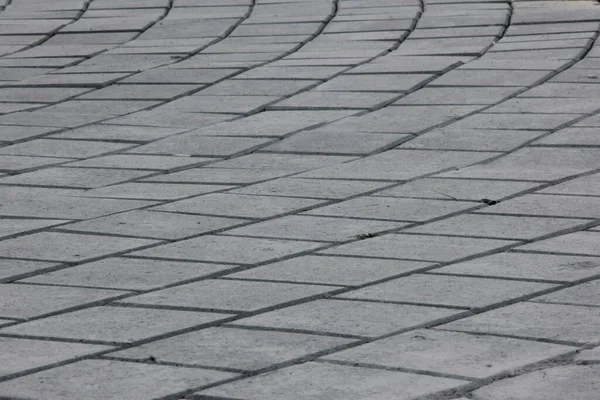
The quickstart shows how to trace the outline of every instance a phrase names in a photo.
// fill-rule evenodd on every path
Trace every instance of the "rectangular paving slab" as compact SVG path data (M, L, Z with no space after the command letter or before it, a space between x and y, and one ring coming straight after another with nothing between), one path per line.
M347 344L353 341L348 339L282 332L274 332L251 330L227 327L215 327L176 336L133 348L111 353L110 356L126 359L137 360L146 360L150 354L158 361L171 362L188 365L227 368L236 370L253 371L269 367Z
M84 341L99 342L105 344L125 344L193 327L200 326L224 319L229 316L222 314L142 308L115 307L104 306L90 308L27 322L1 329L0 333L9 333L13 335L23 335L31 337L73 339Z
M375 400L385 399L391 396L398 399L411 399L420 396L462 387L466 385L466 381L374 369L370 369L341 365L331 365L312 362L291 367L220 386L200 392L201 395L218 396L225 398L245 398L259 399L272 397L283 400L305 400L314 399L315 393L330 400L356 400L368 398Z
M274 329L282 329L290 331L311 332L333 335L349 335L365 337L375 337L398 331L440 323L446 319L463 314L463 311L432 307L334 299L314 301L238 320L231 324L237 326L260 327Z
M348 286L361 285L369 282L418 271L429 268L435 264L423 262L358 258L307 255L269 264L227 275L232 278L295 282L302 283L327 284Z
M91 400L115 400L125 397L131 399L152 396L165 396L182 392L194 387L198 388L235 377L235 374L213 370L180 368L171 366L136 363L130 363L106 360L86 360L45 371L0 384L0 391L8 396L36 398L41 396L71 400L85 398Z
M369 300L455 307L477 309L497 305L555 287L551 284L500 280L453 276L416 274L340 294L340 298Z
M191 283L133 297L123 300L128 304L168 306L193 309L226 310L232 312L255 311L304 299L323 294L335 289L327 286L310 285L234 280L224 280L214 279Z
M575 352L575 347L490 336L481 336L464 333L419 329L325 356L321 359L363 364L368 364L391 368L399 368L461 376L478 379L485 379L500 375L506 375L527 365L543 361L547 359Z

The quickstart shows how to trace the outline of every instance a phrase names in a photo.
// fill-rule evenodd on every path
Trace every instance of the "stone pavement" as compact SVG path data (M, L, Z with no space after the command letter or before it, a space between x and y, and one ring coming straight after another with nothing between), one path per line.
M105 400L169 399L310 400L593 400L599 398L600 346L600 41L600 5L591 1L401 0L0 0L0 399Z

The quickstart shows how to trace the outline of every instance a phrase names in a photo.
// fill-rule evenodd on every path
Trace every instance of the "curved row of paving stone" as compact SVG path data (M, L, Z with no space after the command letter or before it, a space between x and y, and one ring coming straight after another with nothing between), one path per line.
M34 68L16 71L18 76L29 74L25 81L18 79L5 85L13 88L3 92L5 100L18 100L31 103L20 108L37 109L42 106L64 101L89 92L94 88L101 88L131 76L138 72L162 65L175 63L190 54L203 50L225 35L239 23L251 9L251 5L230 8L227 15L219 14L220 7L177 7L178 3L162 0L153 3L153 7L141 9L143 15L118 16L130 7L141 2L127 3L96 0L82 18L61 29L41 45L14 55L14 61L33 64ZM89 103L86 107L65 108L71 112L83 111L91 121L109 118L116 112L110 105ZM62 62L50 69L39 68L40 60L34 57L45 57L63 55ZM157 102L130 102L129 107L118 109L118 115L151 106ZM179 29L192 38L177 37L172 31ZM203 19L197 19L197 8L204 12ZM152 39L155 35L171 39L158 41ZM60 107L57 111L45 108L41 112L64 112ZM172 46L174 41L180 42L178 47ZM55 67L70 67L56 70Z
M148 357L148 354L156 354L163 365L152 366L148 364L110 363L108 361L84 361L73 365L73 368L63 367L50 371L50 377L54 373L59 377L72 372L77 367L84 376L87 368L94 368L101 371L101 374L118 374L119 369L128 368L125 374L130 379L135 373L165 374L170 372L186 379L195 379L197 383L199 379L217 380L228 378L225 372L208 373L208 370L182 370L173 367L168 367L169 361L186 364L187 363L221 369L231 373L239 372L239 370L259 370L273 365L282 366L268 356L266 361L257 356L257 353L265 353L267 346L277 343L287 349L296 349L284 357L296 364L298 356L318 353L320 350L330 353L330 352L370 341L375 337L390 335L390 332L397 332L404 328L390 325L382 326L382 321L374 321L367 316L383 314L391 320L393 325L397 318L406 323L409 319L413 327L420 324L418 321L424 322L426 319L429 326L442 322L445 319L452 319L466 315L465 308L475 309L475 311L491 307L491 304L506 302L508 297L522 299L525 293L537 293L550 288L552 290L559 287L555 285L559 282L547 282L547 280L557 281L555 276L546 280L536 277L532 279L527 276L524 281L507 288L509 281L499 281L470 278L461 280L460 275L472 275L477 268L472 265L470 272L465 273L465 268L469 268L468 264L457 264L463 269L457 272L448 271L446 274L458 274L459 276L451 279L440 273L441 278L436 278L436 275L412 274L411 277L391 280L398 277L401 273L423 272L432 267L438 267L432 263L449 261L440 257L448 257L448 253L461 249L470 254L449 254L460 259L485 250L496 251L499 245L501 249L509 241L505 239L517 239L517 233L510 230L509 233L476 233L473 236L492 237L493 239L456 239L454 236L434 236L425 238L428 248L424 250L419 243L423 243L419 236L402 234L402 241L392 235L388 235L334 248L323 252L325 254L341 253L342 256L358 254L359 256L376 256L378 259L370 259L368 276L360 275L360 270L365 269L365 259L350 259L350 258L324 257L324 256L306 256L242 272L232 276L233 280L220 279L211 281L200 281L138 297L135 302L127 300L130 303L152 304L148 310L123 308L125 311L114 309L109 311L100 312L98 309L90 309L89 312L69 313L57 316L57 323L68 323L69 317L65 319L64 316L72 316L73 322L84 320L86 315L97 318L102 315L110 320L111 316L120 313L128 316L144 316L143 318L162 316L166 318L168 313L172 317L179 314L181 318L191 318L192 314L182 311L159 312L161 308L167 310L172 309L191 310L191 309L202 310L188 307L199 300L202 305L218 304L221 301L221 305L224 300L218 296L222 296L223 291L246 293L248 290L255 290L262 294L261 299L241 298L232 300L238 301L238 304L228 304L231 309L240 311L243 307L248 307L246 310L259 307L260 311L268 311L269 305L264 302L276 301L278 304L277 308L286 304L291 297L300 297L303 302L311 299L305 295L322 295L324 293L329 295L348 293L338 298L348 298L349 292L351 300L320 300L263 314L236 322L237 325L259 325L271 333L259 332L253 336L252 331L234 328L214 328L196 331L187 336L167 338L165 342L158 342L147 346L117 353L113 357L128 360ZM222 389L213 389L212 394L234 396L283 397L292 393L303 393L304 387L291 389L289 379L282 379L281 376L288 376L288 371L298 375L301 384L316 378L317 376L325 376L332 381L344 382L345 386L338 390L354 390L356 394L364 390L364 382L369 379L379 379L379 387L374 389L384 393L386 389L397 396L403 393L406 398L421 394L425 385L429 391L449 389L464 386L464 382L472 381L473 378L481 379L502 372L504 365L489 371L488 373L468 369L457 372L456 367L443 369L443 365L425 366L416 362L408 366L407 360L401 360L398 365L396 360L382 360L382 355L377 348L380 343L384 349L386 346L400 346L394 342L405 340L407 346L415 346L415 341L423 340L422 337L429 338L430 342L443 342L452 347L460 347L461 343L476 344L484 347L492 344L503 348L521 348L523 355L515 361L516 365L547 358L549 356L570 354L574 347L556 345L534 344L535 342L513 340L512 342L494 336L491 339L482 339L475 342L466 339L462 334L423 330L389 338L393 342L375 341L370 345L358 347L349 351L328 356L326 362L303 364L276 372L260 376L254 379L240 381L236 384L224 386ZM289 240L294 238L314 240L319 237L325 242L331 241L333 237L330 235L340 234L342 237L352 234L348 230L348 222L359 229L357 232L368 234L377 230L377 226L365 224L361 225L361 205L351 205L349 209L341 210L342 214L345 217L348 212L355 219L343 221L341 217L339 226L333 218L307 217L304 220L309 222L308 229L312 229L307 234L297 229L289 229L289 223L282 233L277 236L287 240L276 240L277 241L222 235L188 241L184 248L169 250L169 246L157 247L155 249L161 249L159 257L178 258L189 254L191 259L209 261L203 268L208 270L223 272L224 264L230 263L231 268L228 273L234 272L235 269L245 269L245 267L236 267L239 264L254 264L255 261L272 264L273 251L282 256L315 246L312 243ZM231 361L211 359L204 353L201 361L188 360L180 353L168 351L169 344L183 339L183 343L192 343L208 339L223 343L223 341L231 340L238 343L241 339L263 341L262 346L255 341L252 345L256 347L256 352L251 357L243 357L249 359L249 363L244 366L239 355L233 358L237 364L234 367ZM340 181L344 184L340 189L347 192L364 192L365 187L371 184L374 189L389 184L385 182L376 182L388 173L395 178L393 180L406 179L396 172L403 166L397 164L386 167L381 163L365 164L375 159L375 156L365 159L365 163L353 169L353 177L364 178L371 173L371 177L377 172L380 176L363 182ZM302 197L309 195L311 182L305 179L301 185L293 187L293 180L287 184L280 181L269 187L254 185L250 190L258 190L255 194L283 194L294 197L299 193ZM577 221L573 221L573 218L560 219L558 222L546 218L551 223L544 227L546 230L536 227L537 222L531 218L529 224L534 227L522 237L535 234L536 236L557 229L573 226ZM431 189L427 195L419 194L418 184L424 184L426 189L432 186L431 183L420 180L413 183L413 192L410 192L410 184L400 186L387 193L382 192L385 196L432 197ZM223 174L225 171L219 168L219 164L215 164L215 169L204 168L195 170L196 176L188 172L188 182L214 180L211 178L211 171L220 179L217 182L226 183ZM42 275L40 281L33 278L27 281L63 284L69 280L69 284L76 282L76 267L63 270L69 278L61 277L61 273ZM563 280L588 278L592 273L588 269L595 268L594 259L588 257L575 257L575 261L569 260L571 263L588 263L583 273L564 273ZM417 200L439 213L444 207L456 207L458 211L471 206L458 201L437 201ZM393 209L402 207L401 215L424 217L421 212L427 212L411 209L410 202L393 202L382 206ZM302 203L302 199L297 199L296 203L288 202L287 206L283 200L273 200L273 203L269 205L270 208L279 207L279 212L284 212L286 207L314 207L307 202ZM227 171L233 174L231 182L239 182L249 176L256 178L258 172L231 169ZM529 188L526 184L532 184L528 182L503 181L502 186L507 192L499 191L504 195L517 187L521 190L527 190ZM395 158L398 162L405 162L408 169L423 165L423 156L417 156L411 160L410 156ZM439 291L440 287L450 286L454 288L452 292L447 294L451 297L461 293L472 293L473 297L482 298L476 303L473 298L454 299ZM328 332L332 336L317 340L318 337L285 333L287 330ZM398 225L406 220L387 213L383 214L385 221L380 221L380 225ZM504 262L508 268L516 262L523 262L523 255L506 253ZM223 203L223 197L210 200L210 196L201 196L205 198L203 206L218 210L219 203ZM448 193L448 188L437 187L442 194L433 194L435 197L447 197L448 195L459 198L456 187L451 187L452 192ZM27 379L15 380L11 390L24 391L29 389L22 389L32 382ZM335 315L342 315L348 318L357 318L357 321L362 321L362 325L356 321L353 328L343 321L336 320ZM339 207L320 208L328 217L334 217L340 213ZM469 155L465 152L445 151L447 158L466 158ZM325 269L335 275L316 282L315 279L320 279L314 272ZM464 221L451 226L451 234L461 236L460 229L456 227L468 226ZM417 258L419 261L406 261L401 263L402 272L396 268L401 268L398 261L386 261L386 256L398 260L398 258ZM183 225L201 221L199 218L192 221L193 215L176 220ZM61 349L73 352L92 351L91 347L76 349L74 346L65 346ZM269 235L278 230L277 227L264 227L258 232L258 237L267 232ZM41 327L51 337L54 334L48 332L53 318L47 318ZM348 291L344 286L362 286L360 281L369 281L364 289ZM583 339L559 338L564 344L573 345L575 342L580 343ZM150 215L147 213L134 219L139 231L141 220L149 219ZM390 281L394 287L385 286L387 283L373 283L373 276L377 275L381 280ZM581 172L587 167L585 159L581 165L572 167L570 171ZM16 334L19 336L31 334L31 330L35 331L35 323L30 323L30 331L26 329ZM420 353L429 351L439 354L440 346L420 349ZM188 386L175 383L170 381L173 386L169 389L174 392L176 388L194 387L192 384ZM406 298L395 297L390 300L389 293L407 293ZM320 181L335 192L334 181ZM79 227L85 231L95 231L98 227L91 225ZM261 224L249 225L247 228L241 227L242 232L232 232L234 235L249 235L242 230ZM418 296L429 292L436 292L434 298L423 298ZM145 228L148 231L143 233L152 233L153 224L159 223L156 219ZM351 387L351 381L360 380L363 388ZM434 158L429 157L425 161L435 164L436 152L432 151L430 153ZM130 261L135 268L150 268L146 265L135 264L134 258ZM347 398L348 394L332 393L328 398L336 398L338 395ZM315 162L318 157L303 156L306 161ZM407 143L406 147L429 135L427 134ZM396 368L396 372L384 371L374 363L389 369ZM287 161L292 164L301 158L286 157ZM434 232L444 234L444 226L435 228ZM313 343L308 351L306 338L312 338ZM129 245L143 245L141 241L131 240ZM204 309L213 308L225 313L220 306L203 307ZM244 202L249 202L251 196L239 196ZM362 368L352 367L349 364L363 363ZM377 215L362 216L377 221ZM423 290L423 285L433 285L431 290ZM108 344L104 338L97 339L97 343ZM323 185L315 191L322 195L324 190ZM195 313L196 316L204 315L204 319L209 317L208 313ZM418 375L408 374L399 371L410 371L419 373ZM485 154L474 155L471 161L478 159ZM389 275L392 264L396 269L393 275ZM304 284L296 284L285 283L287 281L303 282ZM397 190L409 190L408 194L398 193ZM257 213L266 212L257 206L255 210ZM91 266L82 266L80 272L86 268L89 273ZM37 287L38 290L48 290L48 286ZM210 223L218 223L218 218L212 218ZM569 311L569 308L561 307L561 312ZM334 287L318 286L318 284L328 284ZM373 391L358 396L373 395ZM509 205L509 202L503 202L498 206ZM104 266L111 269L109 260ZM299 268L308 266L309 272ZM443 306L443 308L428 307L432 305ZM402 392L398 385L403 385L405 392ZM348 268L352 268L353 274L348 274ZM476 226L489 226L478 222ZM96 341L88 337L89 344ZM325 173L332 173L330 169L325 169ZM106 226L98 229L106 232ZM301 222L296 222L296 226L302 226ZM324 260L332 264L323 265ZM181 264L170 262L181 268ZM208 321L197 321L198 325ZM112 233L119 233L111 227ZM445 376L445 378L434 378L435 376ZM101 236L93 236L97 241ZM225 247L221 253L219 246ZM106 282L106 277L98 277ZM403 285L401 288L395 287L397 284ZM491 190L488 185L482 188ZM428 231L415 233L428 234ZM252 283L243 279L255 280ZM240 163L240 159L231 161ZM348 262L357 267L348 266ZM59 334L65 340L64 333ZM251 172L244 177L244 172ZM170 190L177 186L172 184ZM440 253L438 257L433 250ZM48 268L54 268L51 265L46 265ZM233 312L244 316L244 313ZM581 240L579 236L573 240ZM305 238L297 235L307 235ZM543 257L530 255L528 257ZM108 285L114 289L117 286ZM503 328L510 330L511 326ZM396 318L389 318L393 314ZM277 385L281 385L281 388L277 389ZM282 190L287 190L287 193L283 193ZM129 236L131 233L122 233ZM211 265L210 261L217 262ZM419 305L410 305L412 302ZM385 385L380 382L389 382ZM264 393L265 390L270 390L268 393ZM495 274L499 272L492 269ZM374 168L369 172L369 167ZM490 286L485 286L486 281ZM527 317L527 312L522 312ZM579 103L576 107L582 107ZM464 121L470 121L467 117ZM517 183L523 183L520 187ZM240 189L243 193L246 189ZM536 218L537 221L544 218ZM417 294L411 294L411 290ZM206 298L198 298L206 295ZM98 346L95 350L101 350ZM365 349L361 355L361 349ZM282 390L277 394L276 390ZM204 224L210 220L203 221ZM474 200L468 197L467 200ZM485 321L482 324L490 323ZM119 221L126 222L125 219ZM251 233L254 237L256 233ZM66 290L65 286L61 290ZM127 325L131 329L131 324ZM559 266L566 264L557 264ZM469 330L469 327L463 329Z

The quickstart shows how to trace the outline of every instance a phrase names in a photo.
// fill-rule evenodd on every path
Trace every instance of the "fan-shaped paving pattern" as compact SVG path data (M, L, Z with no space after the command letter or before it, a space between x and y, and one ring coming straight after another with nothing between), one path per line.
M526 399L590 398L593 389L598 339L599 202L598 181L600 170L597 67L600 8L590 1L525 1L265 0L127 0L57 1L14 0L1 12L0 113L0 298L1 398L376 399L468 398L494 400L509 396Z

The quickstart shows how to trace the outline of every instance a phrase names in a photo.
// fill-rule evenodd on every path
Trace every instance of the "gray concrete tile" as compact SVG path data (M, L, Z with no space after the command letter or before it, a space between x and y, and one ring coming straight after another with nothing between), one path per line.
M80 198L68 196L76 193L69 192L66 196L55 193L42 192L35 190L45 188L25 187L12 187L4 186L4 193L0 192L0 198L4 200L0 205L0 215L7 216L52 218L63 219L87 219L122 211L148 206L157 203L148 201L127 201L108 199Z
M358 236L372 234L379 232L402 227L405 224L386 221L373 221L348 218L332 218L313 216L297 215L293 215L262 222L226 231L226 235L277 238L326 241L336 242L355 239Z
M0 315L10 318L20 318L27 319L77 307L104 300L109 300L129 293L124 291L84 288L76 288L51 286L12 284L1 284L0 304L2 305Z
M372 364L390 368L404 368L481 379L508 374L531 364L573 352L575 348L567 346L490 336L479 336L463 333L420 329L387 338L326 356L322 359L358 363Z
M600 309L596 307L590 307L566 305L526 302L508 306L439 326L438 329L501 335L509 335L518 337L578 343L597 343L599 338L600 318Z
M96 124L62 132L52 136L57 138L72 139L114 140L126 140L140 142L146 142L183 132L187 129L177 128L142 126L114 125L102 124Z
M537 279L572 282L594 276L600 272L600 258L591 257L520 253L500 253L443 267L433 272L436 273L453 274L474 276L501 277L524 279Z
M310 155L278 154L254 153L227 160L214 163L211 167L220 168L226 168L259 169L274 171L284 171L290 174L296 172L301 172L326 166L338 164L355 159L357 157L351 156Z
M130 147L132 146L129 144L85 141L63 140L35 139L30 141L0 148L0 153L10 155L23 155L52 157L75 158L86 158L120 150Z
M463 70L459 67L457 70L451 71L439 78L435 79L430 85L435 86L507 86L526 87L534 85L543 80L544 78L549 77L550 72L546 71L518 70L477 70L471 69L467 70Z
M543 132L536 131L518 130L464 129L448 127L444 128L435 129L404 143L398 147L403 148L432 149L464 150L489 151L510 151L540 136Z
M191 279L207 276L227 270L230 266L214 264L207 264L171 261L124 258L109 258L42 274L20 280L24 282L91 287L109 288L123 290L149 290ZM26 266L41 268L46 264L39 265L27 262Z
M165 84L160 86L160 91L155 85L143 84L126 85L124 84L115 84L108 87L80 96L81 99L112 100L116 99L133 100L151 100L162 101L169 100L197 89L197 85L173 84Z
M52 167L16 175L10 176L0 179L0 183L5 184L9 184L66 187L74 188L87 189L95 188L119 183L151 174L151 171L145 171L118 169L77 168Z
M234 280L225 280L211 279L187 284L127 298L123 301L128 304L181 307L195 309L225 310L239 312L253 312L326 293L331 291L335 288L325 286Z
M402 221L424 221L474 207L472 203L455 201L414 199L387 197L364 196L331 205L328 205L305 212L305 214L311 215L328 216L335 216L351 218L357 218L391 220Z
M489 129L530 130L553 130L569 122L578 118L579 114L547 114L491 113L479 113L454 123L451 127L460 129L467 128Z
M378 189L388 185L380 182L360 181L346 181L288 178L280 178L266 182L258 183L229 191L232 193L294 197L304 197L328 199L340 199L356 195Z
M523 282L440 275L420 275L417 274L397 279L345 293L338 297L361 300L375 300L391 302L401 302L428 305L440 305L473 309L478 309L492 306L555 287L555 285L542 283Z
M57 129L52 127L24 126L18 126L2 125L0 128L0 134L3 142L9 142L18 141L31 138L51 132Z
M0 368L0 375L5 376L49 365L111 349L107 346L91 345L87 344L52 342L26 339L12 338L0 338L1 357Z
M538 145L543 146L547 145L554 146L600 146L600 141L597 136L597 128L591 128L575 127L573 128L566 128L531 143L532 147Z
M251 218L265 218L296 211L300 211L321 204L322 200L268 196L263 196L221 193L207 194L155 207L151 210L226 216L230 217Z
M265 239L221 236L210 235L182 241L132 253L137 256L189 260L196 260L242 264L251 264L275 260L281 257L312 250L321 246L321 244L304 241L274 240Z
M101 306L60 314L15 325L0 330L3 333L10 333L14 335L24 335L32 337L72 339L90 341L125 344L177 331L218 321L228 316L224 314L139 308Z
M577 305L600 306L599 298L600 288L599 281L592 281L590 282L584 283L555 292L550 294L535 298L534 301L548 303L557 303Z
M59 264L55 263L49 263L32 261L16 260L2 259L4 260L0 260L0 282L9 282L24 276L37 273L56 266Z
M511 245L516 244L515 241L438 236L412 235L391 234L323 250L322 254L380 257L399 259L411 259L429 261L449 262L472 256Z
M361 92L351 91L330 91L313 90L298 94L270 106L270 109L364 109L368 109L380 105L393 99L397 96L395 93L384 93L372 91L365 91ZM353 90L356 87L352 86Z
M438 175L439 177L460 178L499 179L550 181L567 177L600 168L600 150L591 148L537 148L523 148L484 165L478 165L461 169L457 171L447 172Z
M560 194L567 195L583 195L600 196L600 174L592 174L594 175L584 176L548 187L537 192L538 193Z
M272 396L282 400L307 400L315 397L315 393L331 400L356 400L368 397L374 400L392 397L409 399L428 394L459 388L465 385L466 381L455 380L393 371L387 371L346 366L316 363L313 362L291 367L202 391L200 395L219 396L227 398L238 398L250 396L257 399Z
M512 215L556 216L559 217L584 218L593 218L597 217L600 206L600 198L585 196L544 195L538 194L528 194L523 196L504 201L492 207L476 211L478 213L487 213Z
M596 394L596 376L600 370L600 366L596 365L585 366L565 365L546 368L508 379L496 382L479 389L473 392L477 399L486 400L493 400L510 397L515 400L558 400L566 398L581 399L593 398Z
M520 88L510 87L484 86L462 87L434 87L427 86L415 92L409 94L394 103L396 105L427 105L431 104L442 105L484 105L497 103L515 93ZM437 83L434 79L433 84Z
M369 282L415 271L432 266L434 264L424 262L391 260L355 258L347 257L315 256L307 255L246 270L229 275L233 278L250 279L261 279L266 280L321 284L331 284L345 286L361 285Z
M153 244L159 241L129 238L129 239L104 236L85 235L51 232L41 232L6 240L0 243L0 256L11 258L46 260L70 262L77 262L97 257L125 251Z
M354 91L377 92L401 92L413 90L435 76L431 74L374 74L372 75L343 75L332 79L316 88L317 91Z
M178 183L183 184L187 183L192 184L204 183L234 185L250 184L270 180L282 176L291 174L285 170L270 170L259 168L254 169L250 168L216 168L208 167L206 168L196 168L168 174L160 175L145 179L142 181L155 182L163 182L171 184Z
M516 97L486 110L487 112L510 113L572 113L577 114L594 112L599 108L596 100L589 98L575 98L571 99L567 102L551 98L542 98Z
M419 306L344 300L318 300L242 319L235 321L234 326L254 326L323 333L328 334L338 334L355 335L367 337L375 337L406 329L413 328L435 323L460 313L461 311L439 308Z
M276 67L267 66L251 70L237 76L236 79L286 79L299 80L297 79L320 80L327 79L343 71L347 67L333 66L284 66Z
M182 112L196 112L219 113L244 114L261 108L270 103L281 98L277 96L261 96L255 95L251 96L219 95L218 96L204 95L201 91L198 95L182 97L162 107L162 110L170 110Z
M180 368L171 366L130 363L106 360L87 360L45 371L0 384L0 390L7 395L13 397L36 397L43 396L48 398L77 399L86 398L92 400L114 400L124 397L131 398L153 396L164 396L185 391L190 388L204 386L235 377L232 373L211 370Z
M359 155L364 155L390 147L392 145L411 138L411 135L397 135L370 133L346 132L329 132L325 129L323 130L313 130L296 133L292 136L276 142L263 149L263 151L270 152L282 152L297 153L320 154Z
M39 230L57 225L60 225L69 222L68 220L42 219L32 219L10 218L2 218L0 221L0 237L6 237L21 233Z
M356 111L348 110L317 110L308 112L304 110L282 110L278 111L267 111L252 115L240 120L225 122L193 131L199 135L214 136L239 136L282 137L288 134L302 129L306 129L327 122L335 121L354 113Z
M6 172L21 172L42 167L61 164L65 163L71 160L67 158L40 157L36 156L22 156L0 155L0 170Z
M598 364L600 360L600 350L599 346L589 350L584 350L578 355L574 358L578 361L581 361L591 363Z
M298 175L299 177L314 178L353 179L391 180L396 181L410 179L450 168L458 168L478 162L490 157L495 153L475 152L444 151L404 150L392 150L369 157L356 160L351 162L318 169ZM428 163L422 163L425 158Z
M149 170L163 171L199 164L212 160L208 158L168 156L119 154L108 155L70 163L65 165L69 167L106 168Z
M208 217L140 210L134 210L126 212L61 226L61 229L77 232L100 233L160 239L168 239L175 240L231 227L246 221L230 218Z
M373 196L408 197L423 198L448 199L454 198L460 200L479 201L484 198L493 199L500 199L504 197L522 192L535 187L537 183L490 180L452 179L424 178L406 183L392 188L375 193Z
M223 95L246 96L288 96L305 89L319 82L318 80L277 80L271 79L267 80L259 79L254 80L246 79L232 79L220 82L201 91L202 95ZM211 69L206 71L215 71Z
M464 214L412 228L406 229L407 233L441 234L461 236L528 240L584 225L589 222L588 220L561 218L547 218L501 215L471 214Z
M141 111L121 117L110 120L111 124L120 125L143 126L160 127L196 129L201 127L215 124L232 118L232 115L222 114L198 113L186 113L162 111L159 107L149 111Z
M235 156L239 153L253 151L269 143L273 139L263 138L233 137L220 137L199 135L193 132L189 132L183 134L165 138L133 149L128 152L135 154L151 154L174 155L201 156L216 157ZM204 161L201 157L199 161Z
M224 327L216 327L188 333L111 354L113 356L126 359L139 360L147 359L150 353L157 361L174 362L189 365L218 367L249 371L257 370L326 350L352 342L348 339L291 333L258 331Z
M79 195L85 197L112 198L133 199L145 199L160 200L164 201L169 200L176 200L182 198L226 189L232 186L216 185L186 184L169 184L134 182L130 182L88 190Z

